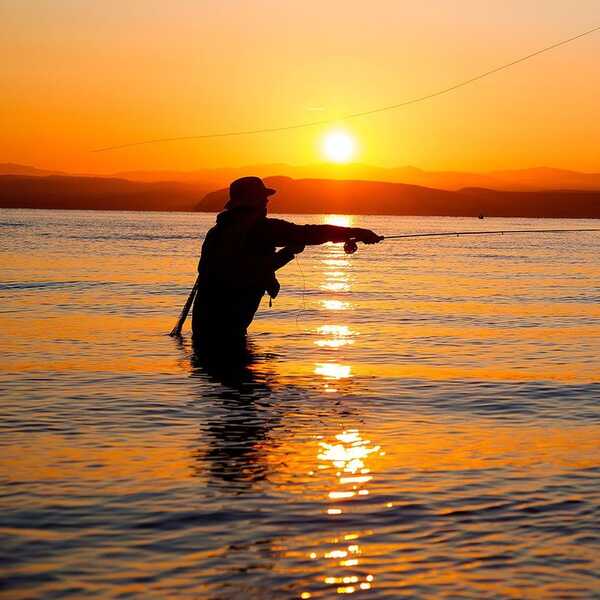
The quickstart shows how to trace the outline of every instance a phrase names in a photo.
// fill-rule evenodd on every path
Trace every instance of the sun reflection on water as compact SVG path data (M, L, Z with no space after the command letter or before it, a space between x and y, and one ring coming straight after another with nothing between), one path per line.
M321 285L321 289L328 291L335 292L345 292L350 290L350 284L346 281L327 281Z
M358 472L363 476L370 472L364 461L369 455L380 451L380 446L371 446L370 440L363 440L357 430L349 430L337 435L335 443L320 442L321 450L318 455L319 461L329 461L342 473L351 474L352 477L340 475L340 484L347 484L362 483L370 480L372 478L355 477Z
M351 290L349 270L352 262L344 256L343 250L339 244L333 244L328 247L326 256L321 261L324 279L320 289L337 294L345 294ZM314 340L314 344L328 352L339 351L343 348L354 344L354 338L358 333L345 324L327 322L315 328L319 338ZM335 361L325 359L320 362L315 363L314 374L325 377L324 388L325 393L338 392L337 388L331 386L329 381L350 378L352 366ZM324 309L330 311L346 310L350 308L350 302L336 298L328 298L320 302ZM326 223L346 226L352 223L352 216L330 215L325 218Z
M362 436L358 429L347 429L338 434L330 441L320 440L317 453L318 467L321 471L331 469L336 471L335 488L327 493L328 505L325 510L326 514L334 518L343 518L344 512L358 507L357 502L370 491L364 486L372 480L371 468L368 463L372 455L381 454L381 448ZM347 594L371 589L374 576L361 566L363 550L359 542L361 533L357 532L342 533L337 537L326 542L328 547L321 552L313 551L308 554L309 559L322 561L330 574L325 575L322 580L326 586L333 586L323 590L302 593L301 598L310 598L314 594L328 593Z
M322 306L327 310L337 311L338 310L346 310L350 308L350 303L345 301L338 300L332 299L327 299L322 301Z
M350 263L348 259L343 259L337 258L333 259L329 258L330 259L324 259L320 262L326 266L330 267L347 267Z
M327 503L323 508L324 514L342 527L348 514L359 508L361 500L371 495L368 486L373 478L369 462L372 455L381 454L381 447L364 438L357 429L346 429L329 440L325 440L318 436L317 466L311 473L335 474L333 489L324 491ZM361 531L344 531L334 538L323 541L323 548L309 552L308 558L322 562L327 574L323 575L322 582L327 587L303 592L301 598L329 596L333 593L350 594L371 589L373 577L362 564L363 552L360 542ZM344 363L343 348L352 345L359 333L349 325L329 319L314 330L318 336L314 343L328 353L336 352L336 361L326 359L314 364L314 373L324 378L324 391L331 394L339 390L331 384L352 377L352 366ZM326 256L321 262L324 279L321 289L343 297L351 290L350 268L352 263L346 258L340 245L333 244L328 246ZM326 311L338 311L350 309L351 305L347 300L334 297L320 301ZM324 219L326 223L347 226L352 224L352 217L331 214Z
M323 340L317 340L314 342L317 346L329 348L338 348L347 345L354 344L353 340L341 339L327 339Z
M340 379L350 377L351 373L351 367L348 365L344 365L336 363L316 363L315 366L314 373L332 379Z
M323 325L317 328L317 333L326 336L331 336L324 339L319 339L314 342L317 346L329 348L338 348L347 345L353 344L354 340L348 338L355 333L346 325L336 325L330 324L328 325Z
M344 325L336 325L331 324L325 325L319 327L317 331L322 334L326 335L349 336L352 332L348 326Z

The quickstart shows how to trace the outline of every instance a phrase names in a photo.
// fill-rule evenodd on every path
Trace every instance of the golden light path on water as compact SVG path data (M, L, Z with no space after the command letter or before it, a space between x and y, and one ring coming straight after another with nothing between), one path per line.
M335 323L337 312L349 309L351 303L335 298L326 298L321 301L322 306L332 315L329 322L315 328L319 338L313 343L319 347L334 350L354 343L353 337L359 334L348 325ZM322 281L320 287L324 292L351 292L351 265L340 244L326 244L326 256L321 260L322 268ZM338 390L333 383L336 380L347 378L351 376L351 366L346 364L340 364L332 360L325 362L319 362L315 364L314 373L324 378L324 390L329 393L333 393ZM328 215L322 220L327 224L348 227L353 226L353 217L346 215Z
M337 486L326 494L329 502L325 510L328 515L334 518L353 508L347 501L369 495L368 483L373 479L368 459L375 453L384 454L378 446L363 438L356 428L338 433L332 441L319 440L317 470L335 469ZM338 594L352 594L358 590L366 591L372 588L374 576L360 568L361 557L360 532L343 533L332 540L335 547L322 552L316 550L309 553L310 559L321 561L329 574L323 577L322 583L326 585L324 592L334 591ZM321 300L323 307L332 312L330 322L317 327L316 332L320 337L314 342L318 347L334 350L354 343L353 337L359 334L348 325L334 323L336 312L350 308L349 303L333 298ZM351 288L350 261L345 257L339 245L329 244L327 250L327 256L321 260L323 280L320 288L327 292L349 292ZM330 361L315 363L314 373L324 378L324 392L336 393L335 381L351 377L351 366ZM350 227L353 222L352 216L330 215L323 220L329 224ZM299 596L303 599L311 598L314 592L305 591Z
M336 488L328 492L327 497L329 501L325 510L328 516L333 518L353 509L354 505L349 502L369 495L368 483L373 479L370 466L370 457L375 454L382 456L385 454L378 445L373 445L370 440L363 438L357 429L349 429L337 434L332 441L319 440L317 458L317 470L335 470ZM308 553L309 559L322 562L322 570L328 573L321 578L326 587L319 590L320 594L334 591L339 594L351 594L359 590L366 591L373 587L374 575L362 566L363 554L360 543L361 532L345 532L329 541L328 549L324 551L317 549ZM316 591L315 590L301 592L300 598L311 598Z

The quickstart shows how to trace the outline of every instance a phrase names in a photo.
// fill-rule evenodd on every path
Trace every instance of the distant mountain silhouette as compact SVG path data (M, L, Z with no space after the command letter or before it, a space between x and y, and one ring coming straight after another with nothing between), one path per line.
M439 189L456 191L468 187L472 187L511 191L578 190L600 190L600 173L587 173L544 167L492 171L484 173L449 171L427 171L411 166L388 168L353 163L346 165L322 164L299 166L279 164L252 165L239 167L203 168L192 171L161 170L157 171L144 170L120 172L103 178L112 178L143 182L174 182L191 184L214 190L223 187L236 178L249 175L257 175L264 178L271 176L285 176L297 179L320 179L357 180L402 183ZM13 164L0 165L0 175L7 174L42 176L68 174ZM101 177L96 175L80 174L69 174L80 177Z
M455 192L404 184L381 182L306 179L296 180L286 177L272 177L265 180L268 186L277 189L278 193L270 200L270 211L276 213L320 213L406 215L473 216L483 214L487 216L517 217L600 218L600 192L573 191L509 192L477 188L466 188ZM227 200L227 188L206 194L195 210L214 212L221 210Z
M203 186L170 182L152 183L134 182L121 179L86 177L70 177L58 176L42 177L3 175L0 179L0 208L24 208L118 210L185 211L193 210L199 199L209 190Z
M35 176L67 175L70 175L64 172L41 169L31 166L12 163L0 163L0 175L12 175Z
M278 176L266 178L266 183L279 191L272 199L269 207L273 213L334 213L395 215L500 216L600 218L600 191L571 191L549 190L541 192L513 192L474 187L451 191L407 184L357 180L311 179L293 179L289 177ZM97 210L218 211L225 205L228 192L225 187L214 191L202 184L174 182L141 182L110 178L86 177L2 175L0 179L0 208L92 209Z
M145 170L118 172L113 175L115 177L138 181L154 182L163 181L173 181L191 183L201 183L215 188L223 186L240 177L251 175L256 175L264 177L282 174L287 176L287 171L290 167L284 164L269 164L265 165L234 167L203 168L192 171L181 171L165 170L151 171Z
M176 181L202 183L209 186L222 187L236 178L249 175L257 175L264 178L270 176L287 176L296 179L328 179L378 181L409 184L448 190L459 190L466 187L480 187L499 190L516 191L538 191L550 189L600 190L600 173L586 173L542 167L538 168L495 171L484 173L445 171L427 171L409 166L405 167L385 168L359 164L339 165L326 164L299 166L280 164L269 164L231 168L200 169L188 172L166 171L139 171L118 173L114 176L141 181Z
M489 174L499 183L493 186L485 185L499 190L501 185L505 189L524 190L528 188L542 190L552 189L573 190L600 190L600 173L584 173L575 171L542 167L535 168L493 171Z

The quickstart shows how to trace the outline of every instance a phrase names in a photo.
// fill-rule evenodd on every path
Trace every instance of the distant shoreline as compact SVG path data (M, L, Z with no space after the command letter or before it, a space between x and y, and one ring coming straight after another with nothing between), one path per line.
M357 180L309 179L293 179L289 177L277 176L265 178L266 183L278 191L269 204L271 214L346 214L350 215L466 217L541 218L600 219L600 190L570 190L510 191L481 188L464 188L454 191L401 183ZM212 191L209 185L174 182L148 182L92 177L0 175L0 208L26 209L115 211L138 212L220 212L227 201L228 193L226 187Z
M57 211L80 212L104 212L147 213L157 213L170 214L174 213L195 215L204 214L210 215L211 214L216 215L221 211L178 210L142 209L125 209L85 208L57 208L6 206L0 206L0 210ZM471 218L479 221L478 216L467 215L469 216L441 214L390 214L335 212L275 212L271 211L268 216L277 217L289 215L336 215L364 217L396 217L415 218L419 217L432 218L455 218L460 219ZM498 216L488 215L483 220L496 219L505 219L509 218L520 219L528 219L561 220L565 219L576 220L599 220L600 216L596 217L567 217L541 216L537 217L517 215L508 215Z

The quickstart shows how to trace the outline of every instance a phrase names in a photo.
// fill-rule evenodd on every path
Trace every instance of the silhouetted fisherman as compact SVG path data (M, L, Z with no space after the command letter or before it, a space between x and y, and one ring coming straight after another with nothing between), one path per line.
M289 262L308 245L355 240L370 244L376 243L384 239L370 230L330 225L299 225L280 219L267 218L268 197L277 192L266 187L259 177L243 177L231 183L229 190L229 199L223 212L218 215L216 225L208 231L202 249L199 265L199 284L194 303L192 317L193 341L209 350L217 345L228 348L244 342L247 328L251 322L266 291L272 299L276 297L280 287L274 272Z

